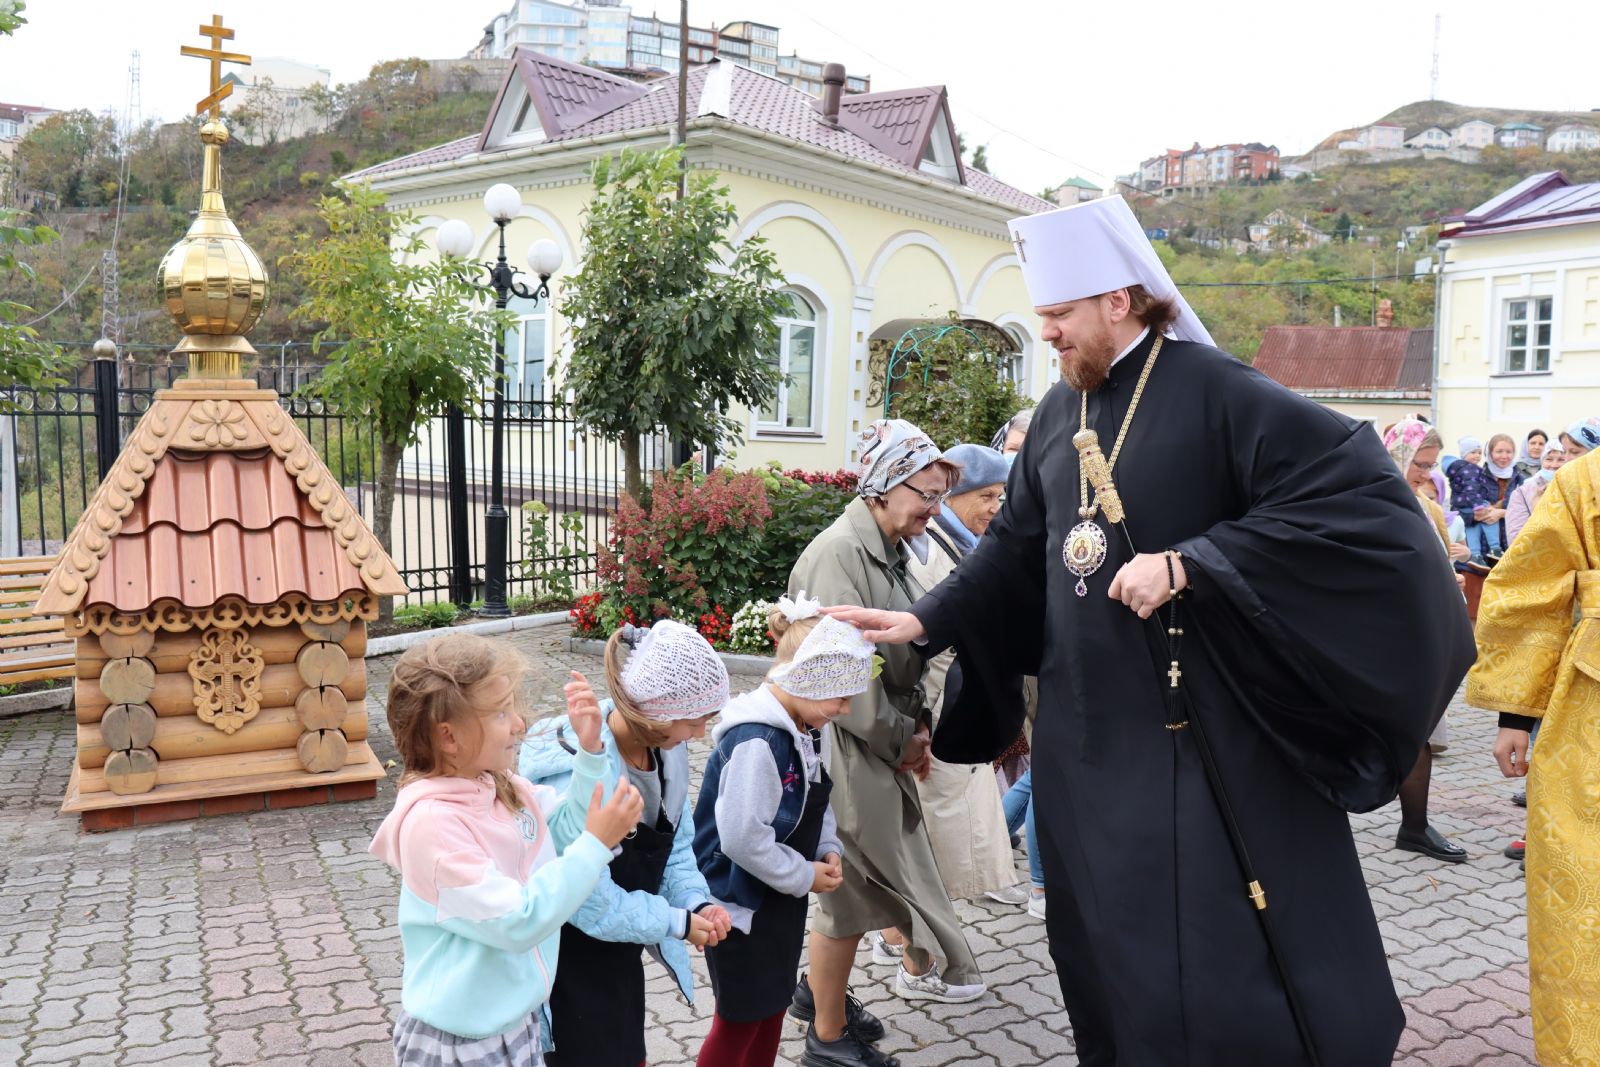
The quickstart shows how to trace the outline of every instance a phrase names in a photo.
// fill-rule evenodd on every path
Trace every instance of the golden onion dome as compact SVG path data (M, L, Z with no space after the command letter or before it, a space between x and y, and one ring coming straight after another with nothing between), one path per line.
M187 336L178 350L194 353L223 350L241 354L254 352L243 336L259 321L266 303L267 277L261 260L244 240L227 213L221 190L220 148L230 139L225 125L217 118L203 124L199 135L205 146L201 209L184 237L167 252L159 268L160 285L167 311ZM237 374L237 356L225 362Z

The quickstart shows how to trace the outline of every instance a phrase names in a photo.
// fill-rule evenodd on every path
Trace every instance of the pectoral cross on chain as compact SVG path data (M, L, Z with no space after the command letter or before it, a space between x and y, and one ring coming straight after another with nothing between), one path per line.
M1025 239L1021 236L1013 233L1012 242L1016 248L1020 262L1026 262L1024 249Z
M1178 689L1182 673L1178 661L1173 660L1168 672L1171 689Z

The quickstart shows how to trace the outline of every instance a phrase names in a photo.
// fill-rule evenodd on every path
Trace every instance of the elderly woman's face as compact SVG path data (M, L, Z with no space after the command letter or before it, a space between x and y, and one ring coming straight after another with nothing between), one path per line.
M1427 484L1431 486L1431 472L1436 466L1440 451L1440 447L1429 447L1418 450L1413 456L1406 473L1407 483L1415 490Z
M947 473L940 467L930 467L918 472L878 499L876 514L880 528L895 541L916 537L925 532L928 522L938 510L944 495L949 489Z
M1013 429L1008 432L1002 448L1002 453L1014 453L1019 452L1026 438L1026 431Z
M1543 469L1558 470L1567 460L1566 454L1561 448L1551 448L1543 451L1542 460Z
M973 536L982 536L999 510L1003 501L1004 485L998 483L950 497L946 503Z

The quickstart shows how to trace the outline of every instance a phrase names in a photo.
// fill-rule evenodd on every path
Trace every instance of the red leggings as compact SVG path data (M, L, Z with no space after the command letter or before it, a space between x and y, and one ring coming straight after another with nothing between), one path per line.
M785 1012L781 1011L767 1018L752 1022L729 1022L719 1014L714 1016L712 1025L697 1058L696 1067L773 1067L781 1039Z

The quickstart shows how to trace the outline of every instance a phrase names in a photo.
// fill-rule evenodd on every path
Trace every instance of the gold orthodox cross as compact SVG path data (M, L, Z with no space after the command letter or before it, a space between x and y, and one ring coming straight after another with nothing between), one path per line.
M212 38L209 48L182 46L179 53L184 56L206 59L210 61L210 93L196 105L195 114L199 114L209 109L212 121L219 118L221 101L231 95L234 83L222 81L221 64L225 62L246 65L251 64L251 57L242 54L223 51L220 42L234 38L235 29L223 27L222 16L214 14L212 24L199 26L199 34Z

